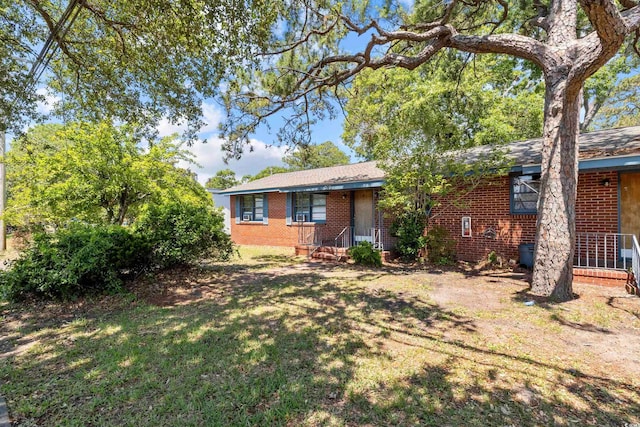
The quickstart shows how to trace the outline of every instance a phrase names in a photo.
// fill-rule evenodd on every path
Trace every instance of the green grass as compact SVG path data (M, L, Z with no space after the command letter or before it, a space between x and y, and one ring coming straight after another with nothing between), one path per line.
M24 344L24 350L0 359L0 394L6 398L13 418L20 425L202 426L298 425L470 425L621 425L640 422L640 379L616 369L612 373L591 349L558 347L572 333L571 325L557 325L564 309L526 306L510 296L523 289L519 282L489 289L500 302L500 309L483 308L480 295L477 304L437 304L432 290L449 276L389 269L371 270L349 266L305 265L288 250L241 248L242 257L229 265L216 264L185 272L147 278L137 286L135 295L108 297L90 303L25 307L2 305L1 350ZM597 301L592 304L601 322L614 331L620 320ZM583 300L573 311L589 310ZM466 280L452 273L460 287ZM571 323L581 319L572 314Z

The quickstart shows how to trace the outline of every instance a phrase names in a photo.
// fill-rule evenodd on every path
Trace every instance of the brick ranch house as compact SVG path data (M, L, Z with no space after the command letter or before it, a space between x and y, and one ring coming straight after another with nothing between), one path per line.
M355 164L277 174L230 188L221 193L231 195L231 237L236 244L296 247L296 254L339 252L336 248L343 249L361 241L368 241L381 250L391 249L394 240L386 232L391 222L377 207L377 198L384 181L384 173L372 161Z
M335 247L348 246L365 240L384 250L392 249L393 239L388 232L390 222L377 207L377 197L384 183L384 174L372 161L350 165L278 174L231 188L222 192L231 196L231 237L238 244L267 245L297 247L298 253L312 252L323 246ZM576 212L576 280L591 282L609 282L627 277L626 272L637 260L633 260L634 241L640 234L640 126L587 133L580 136L579 179ZM514 165L508 175L495 178L473 189L455 206L443 203L441 207L433 209L430 224L446 227L456 241L457 257L462 260L477 262L493 252L507 259L530 263L535 235L537 202L541 159L541 139L514 142L507 146ZM471 162L490 152L491 147L483 146L467 151L466 161Z

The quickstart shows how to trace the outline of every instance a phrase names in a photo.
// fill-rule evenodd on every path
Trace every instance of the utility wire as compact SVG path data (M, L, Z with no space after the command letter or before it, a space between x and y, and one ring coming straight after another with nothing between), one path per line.
M63 14L49 35L38 57L34 63L29 73L27 83L27 89L31 89L38 82L44 71L55 54L59 47L59 43L53 43L66 35L77 16L80 10L75 8L79 0L71 0Z
M6 116L10 115L19 99L24 96L32 90L38 82L59 47L59 42L55 43L53 42L60 40L66 35L80 12L81 8L76 8L80 0L70 0L69 4L47 38L32 66L28 74L21 94L17 94L8 111Z

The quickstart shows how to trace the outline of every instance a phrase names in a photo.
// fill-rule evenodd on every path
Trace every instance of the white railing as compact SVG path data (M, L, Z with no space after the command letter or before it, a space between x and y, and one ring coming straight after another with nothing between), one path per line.
M342 228L338 228L322 224L300 224L298 230L298 244L313 247L309 253L309 257L322 246L328 246L333 245L337 254L339 249L346 249L358 244L361 241L367 241L371 243L375 249L383 251L388 237L385 229L375 228L368 229L366 234L355 234L356 229L352 226L347 226Z
M383 231L384 230L379 228L375 229L376 228L372 229L373 239L373 244L374 248L380 250L380 251L384 251Z
M576 234L575 267L580 267L598 269L614 269L627 271L632 267L632 263L635 262L640 265L640 253L637 249L638 244L635 236L631 234L609 233L586 232ZM639 257L638 262L635 261L635 257Z
M336 249L341 248L348 248L352 246L352 227L348 226L344 227L334 240L334 246Z
M632 266L633 278L635 281L635 285L637 286L640 279L640 246L637 239L635 235L633 235L632 244Z
M366 230L362 230L359 235L354 229L353 238L353 244L357 244L363 241L366 241L372 244L374 248L378 250L383 251L385 246L385 242L386 230L383 228L377 228L373 227ZM364 231L364 233L361 232Z

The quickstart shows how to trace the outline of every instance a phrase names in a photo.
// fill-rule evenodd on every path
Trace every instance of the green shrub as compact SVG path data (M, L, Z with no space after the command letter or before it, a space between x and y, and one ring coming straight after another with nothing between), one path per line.
M456 256L456 242L450 235L447 229L441 226L434 226L427 232L426 239L427 258L431 263L444 265L454 263Z
M145 237L152 247L152 263L156 266L163 268L179 265L190 264L200 259L207 258L219 260L228 260L233 253L234 247L229 235L223 231L224 218L221 212L211 207L181 203L173 203L150 207L135 223L136 232Z
M424 216L421 212L408 212L396 218L393 223L390 230L392 235L397 238L395 250L403 261L415 261L419 256L422 249L424 248L426 239L423 235L425 227Z
M44 298L58 298L67 299L90 293L114 292L120 289L124 275L143 269L148 263L149 246L143 238L134 235L121 226L93 226L82 224L72 224L51 234L42 233L35 235L32 242L19 258L11 264L9 270L0 273L0 292L5 299L16 301L30 296Z
M370 242L366 242L362 241L356 246L350 248L348 252L356 264L360 264L368 266L382 267L381 255L379 251L375 250L373 246Z

